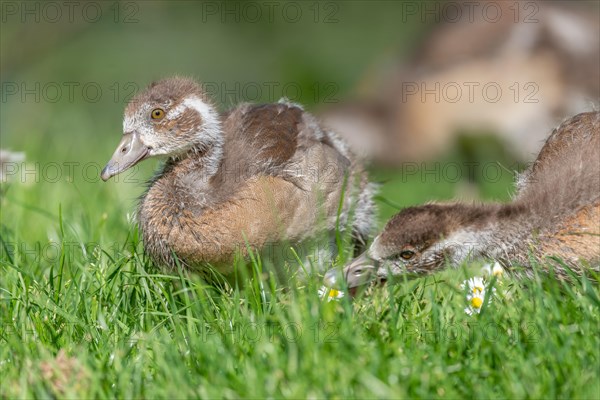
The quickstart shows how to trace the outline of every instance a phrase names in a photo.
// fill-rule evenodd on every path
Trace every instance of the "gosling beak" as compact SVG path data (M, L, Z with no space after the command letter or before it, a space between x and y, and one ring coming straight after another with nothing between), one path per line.
M328 287L339 288L344 285L340 284L345 280L347 289L350 289L367 284L376 278L377 265L378 263L367 256L366 252L356 258L344 267L342 271L335 269L329 270L324 277L324 284Z
M115 152L110 160L101 172L101 177L103 181L107 181L110 178L130 168L149 155L149 148L142 143L137 132L124 134Z

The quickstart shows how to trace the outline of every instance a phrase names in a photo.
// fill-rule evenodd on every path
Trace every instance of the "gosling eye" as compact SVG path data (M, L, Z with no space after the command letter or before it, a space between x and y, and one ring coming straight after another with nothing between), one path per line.
M413 251L409 250L405 250L400 253L400 257L405 260L409 260L409 259L413 258L414 254L415 254Z
M153 109L151 113L151 118L154 120L159 120L165 117L165 112L164 110L160 108L155 108L157 109Z

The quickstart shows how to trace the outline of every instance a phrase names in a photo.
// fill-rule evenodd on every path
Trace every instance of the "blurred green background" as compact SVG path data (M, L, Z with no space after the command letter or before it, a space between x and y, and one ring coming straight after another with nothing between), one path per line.
M27 162L14 171L15 181L2 189L2 222L12 230L29 233L31 241L46 241L56 229L59 211L78 234L96 242L103 239L118 242L125 240L129 227L126 215L133 212L136 199L159 162L152 160L108 183L103 183L98 177L100 170L112 154L121 134L123 108L133 93L156 79L175 74L194 76L213 88L213 98L222 110L241 101L274 102L284 95L316 112L325 106L351 99L370 89L367 77L387 65L408 58L419 39L432 27L416 18L404 20L406 3L389 1L379 2L289 2L261 3L162 1L126 2L102 1L68 7L58 3L28 2L2 2L1 61L2 95L0 129L2 148L25 153ZM441 161L399 169L371 168L373 179L382 183L380 198L380 224L402 206L458 196L506 199L510 196L514 165L510 157L502 159L501 147L486 139L475 146L456 144ZM498 179L475 180L475 190L469 189L468 174L463 171L458 179L444 179L440 172L448 162L463 165L465 159L503 160L495 174L501 173Z

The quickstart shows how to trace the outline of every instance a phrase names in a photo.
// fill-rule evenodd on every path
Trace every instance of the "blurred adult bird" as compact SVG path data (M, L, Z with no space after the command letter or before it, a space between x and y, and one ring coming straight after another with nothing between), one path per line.
M359 86L359 92L354 101L342 101L322 111L323 120L347 140L354 150L377 162L396 165L408 162L434 159L449 151L459 137L492 133L500 139L509 152L522 161L531 161L542 145L549 129L565 116L597 108L600 103L600 43L599 4L592 2L502 2L487 0L475 3L468 1L414 4L424 12L405 16L416 19L423 15L438 22L413 46L414 51L400 60L391 60L384 65L371 68Z

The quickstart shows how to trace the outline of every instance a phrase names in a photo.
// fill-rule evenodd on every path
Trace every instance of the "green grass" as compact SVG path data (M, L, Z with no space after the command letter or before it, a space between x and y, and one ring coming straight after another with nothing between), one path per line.
M585 277L568 285L544 275L524 282L506 278L496 285L499 296L478 316L465 315L466 300L460 285L467 277L478 273L478 264L373 290L356 301L325 302L316 296L321 276L278 284L254 263L254 275L264 278L240 288L210 286L183 270L167 275L146 259L135 227L127 223L125 214L132 211L132 202L118 203L112 186L102 186L91 197L83 182L61 182L9 186L2 199L1 306L0 366L2 398L194 397L379 398L417 397L540 398L558 397L597 398L599 391L599 356L600 290ZM419 192L419 177L402 183L397 176L382 187L382 198L403 204L421 202L432 196ZM451 197L455 192L453 185L441 185L442 197ZM53 210L45 207L55 201L66 205ZM392 176L390 172L379 172L375 176Z

